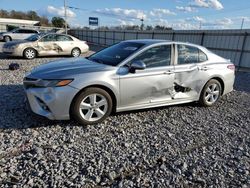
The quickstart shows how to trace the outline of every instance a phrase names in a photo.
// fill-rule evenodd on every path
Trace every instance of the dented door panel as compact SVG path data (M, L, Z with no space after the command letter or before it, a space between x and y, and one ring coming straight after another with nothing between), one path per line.
M72 48L73 50L74 45L73 41L57 41L56 44L60 47L60 51L57 52L62 55L67 55L71 54Z
M120 75L120 86L121 102L121 106L135 106L137 105L155 103L164 101L168 101L172 100L171 95L173 90L174 74L174 66L166 66L168 67L163 67L147 69L138 71L134 74L130 73L127 69L127 74Z
M176 65L175 67L174 90L173 99L198 99L199 97L200 91L207 80L209 76L209 75L201 71L198 65L196 64L190 64L186 65Z
M52 41L50 42L38 42L37 47L38 49L37 50L40 56L41 55L58 55L61 50L62 52L62 48L57 44L55 43L57 42Z

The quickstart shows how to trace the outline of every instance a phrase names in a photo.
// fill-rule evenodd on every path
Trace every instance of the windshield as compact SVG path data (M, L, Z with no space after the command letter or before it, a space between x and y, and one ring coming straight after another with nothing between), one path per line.
M132 54L134 53L143 46L146 45L142 43L130 42L121 42L98 52L89 57L88 59L92 61L108 65L112 66L116 66L117 65Z
M36 41L40 38L39 35L31 35L31 36L25 39L25 40L30 41Z

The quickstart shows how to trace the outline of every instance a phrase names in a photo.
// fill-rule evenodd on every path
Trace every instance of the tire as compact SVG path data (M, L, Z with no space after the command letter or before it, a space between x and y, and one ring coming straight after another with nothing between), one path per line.
M7 42L11 41L12 40L10 36L4 36L4 41Z
M200 97L199 102L202 106L209 107L214 105L219 99L222 93L222 90L220 82L214 79L212 79L207 82L202 91Z
M71 52L71 56L74 57L79 57L81 54L81 50L78 48L73 48Z
M110 95L104 90L99 88L93 88L95 87L91 88L88 88L82 91L75 99L72 104L71 112L71 116L81 124L84 125L89 125L96 124L101 122L109 116L112 110L112 100Z
M35 58L37 54L35 49L31 48L26 48L23 53L24 58L29 59L34 59Z

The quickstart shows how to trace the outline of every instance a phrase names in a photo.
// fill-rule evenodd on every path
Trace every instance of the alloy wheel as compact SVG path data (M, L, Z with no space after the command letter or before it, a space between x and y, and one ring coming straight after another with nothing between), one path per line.
M79 49L74 49L72 52L72 56L75 57L76 57L80 56L80 52Z
M25 54L26 58L31 59L33 59L35 56L35 51L32 49L27 49L25 52Z
M108 109L108 104L107 100L104 96L100 94L95 93L87 96L82 100L79 107L79 111L82 118L87 121L91 122L96 121L102 118L106 113Z
M219 97L220 93L220 90L218 84L214 83L210 85L209 85L206 90L205 95L205 100L208 104L212 104L216 102Z

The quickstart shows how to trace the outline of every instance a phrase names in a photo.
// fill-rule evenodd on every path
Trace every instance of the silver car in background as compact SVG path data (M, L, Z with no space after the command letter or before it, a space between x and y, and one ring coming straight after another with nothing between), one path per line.
M38 56L49 56L66 55L70 55L74 57L77 57L81 55L81 53L85 53L89 51L89 47L85 41L82 41L74 37L69 35L52 33L51 34L47 34L33 35L24 40L6 42L3 46L3 53L8 55L11 56L23 57L27 59L32 59Z
M39 66L30 73L24 79L24 86L30 106L33 112L53 120L65 120L74 118L83 124L94 124L102 121L112 112L117 112L148 108L170 105L186 103L197 101L204 106L211 106L215 104L221 96L226 94L233 90L235 75L234 64L201 46L188 43L159 40L132 40L130 41L124 41L96 53L87 58L83 58L65 59Z
M2 40L6 42L8 42L14 40L23 40L31 36L31 35L38 34L40 33L36 30L23 28L17 28L10 31L6 32L0 34L0 41Z

